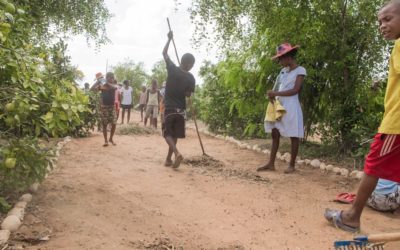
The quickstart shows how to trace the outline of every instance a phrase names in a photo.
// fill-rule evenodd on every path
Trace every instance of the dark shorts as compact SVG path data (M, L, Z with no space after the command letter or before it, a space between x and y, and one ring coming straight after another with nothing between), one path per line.
M170 136L174 138L185 138L185 123L184 110L166 109L164 113L164 121L162 125L163 136L165 137Z
M124 104L121 105L122 109L128 109L128 110L132 109L133 105L122 105Z
M140 104L139 106L139 110L142 111L144 111L144 109L146 105L147 104Z

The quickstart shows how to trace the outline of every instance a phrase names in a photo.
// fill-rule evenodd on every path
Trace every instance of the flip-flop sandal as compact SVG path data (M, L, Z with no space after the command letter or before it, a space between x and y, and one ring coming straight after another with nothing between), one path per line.
M356 197L356 194L348 193L341 193L337 195L334 201L337 202L343 203L346 204L352 204L354 201Z
M347 225L345 225L342 221L342 211L330 209L326 209L324 215L324 216L331 224L337 228L348 232L355 233L359 232L360 231L360 227L355 227Z
M182 155L178 155L176 158L174 163L173 164L173 168L178 168L183 160L183 156Z
M110 144L106 143L102 145L104 146L102 147L105 147L110 146L108 145Z

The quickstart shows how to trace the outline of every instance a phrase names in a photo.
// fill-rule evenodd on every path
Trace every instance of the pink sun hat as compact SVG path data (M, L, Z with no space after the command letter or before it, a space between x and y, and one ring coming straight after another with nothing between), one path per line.
M292 46L292 45L288 43L284 43L278 46L276 51L277 54L270 59L275 60L280 57L294 50L296 50L301 47L298 45Z

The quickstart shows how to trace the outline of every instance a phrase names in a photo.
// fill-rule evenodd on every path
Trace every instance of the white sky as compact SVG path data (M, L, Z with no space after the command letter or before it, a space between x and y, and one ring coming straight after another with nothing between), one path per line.
M74 37L68 42L69 46L68 54L72 57L72 64L78 67L85 75L84 82L93 83L94 77L97 72L101 72L105 73L107 58L109 67L130 58L136 62L144 62L146 68L149 73L154 63L162 59L162 50L167 40L168 26L165 18L169 17L172 27L179 55L180 57L184 53L189 52L194 54L196 58L196 63L192 71L196 78L197 84L201 82L198 72L201 65L204 60L216 61L215 53L207 51L205 47L199 49L195 49L191 41L195 27L191 22L188 10L191 4L191 0L179 0L180 4L177 10L174 0L105 0L106 4L110 11L114 16L107 25L107 33L112 43L102 46L98 52L94 46L88 46L85 38L81 36ZM172 44L168 53L175 63L176 59Z

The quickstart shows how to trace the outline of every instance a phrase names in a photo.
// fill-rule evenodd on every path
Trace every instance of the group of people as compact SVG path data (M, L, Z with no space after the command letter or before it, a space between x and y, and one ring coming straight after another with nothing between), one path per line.
M367 157L364 170L365 174L361 182L355 201L350 210L342 211L329 209L325 210L325 218L338 228L353 232L358 231L360 226L360 219L363 209L367 203L372 207L382 210L397 210L400 206L400 97L400 0L393 0L385 4L379 12L378 19L381 31L385 39L396 41L390 60L388 83L385 101L385 114L381 125ZM173 32L168 32L168 40L163 51L163 55L166 65L168 74L164 89L158 90L156 81L153 81L149 90L143 89L140 98L141 113L145 112L144 124L147 125L148 118L151 117L150 123L157 128L157 122L158 112L162 113L162 132L168 147L165 166L176 168L182 163L183 157L177 146L178 139L185 138L185 120L186 98L191 96L195 89L195 79L190 72L195 62L194 56L188 53L182 56L180 65L176 66L168 55L169 45L173 38ZM278 151L281 136L291 138L291 161L283 173L290 174L295 172L295 163L298 152L300 139L304 137L304 131L302 111L298 95L307 73L305 68L297 64L296 58L299 47L285 43L277 47L277 54L271 58L281 65L282 69L278 75L273 89L267 92L270 104L282 108L275 111L282 113L275 119L266 119L264 126L266 133L271 133L273 142L270 158L266 164L259 167L256 171L274 171L276 155ZM115 111L116 87L113 73L107 73L105 84L97 83L91 89L101 90L101 116L103 123L103 131L106 147L110 143L114 144L113 136L115 131L116 116ZM122 108L130 110L132 103L130 97L132 93L128 86L130 82L124 82L125 88L122 92ZM107 122L112 124L110 137L107 139ZM131 115L128 111L128 122Z

